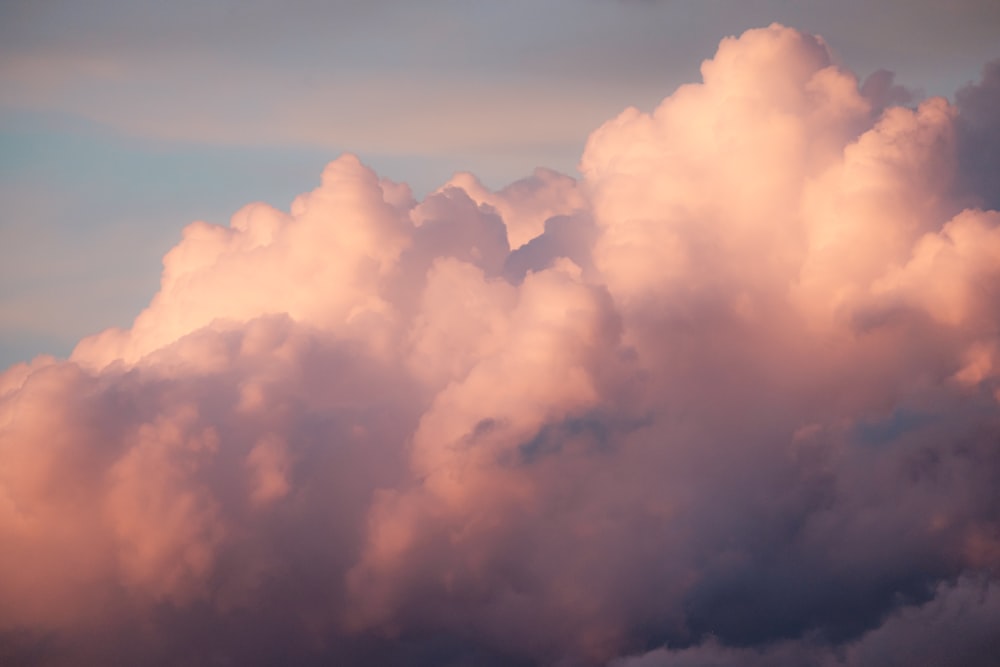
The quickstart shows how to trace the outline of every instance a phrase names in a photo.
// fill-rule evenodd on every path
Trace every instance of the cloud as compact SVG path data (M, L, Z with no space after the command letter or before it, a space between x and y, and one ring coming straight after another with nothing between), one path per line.
M460 174L421 201L346 154L328 165L318 188L297 198L288 212L253 203L235 214L228 228L194 222L165 258L161 289L129 329L110 329L81 341L67 361L42 357L0 375L0 655L13 664L154 663L497 665L914 664L947 655L953 664L971 665L994 652L1000 536L996 291L1000 286L1000 217L969 137L993 140L993 126L978 114L989 95L991 74L952 103L936 97L909 108L886 74L861 85L818 37L774 25L725 40L702 68L703 82L680 87L649 114L629 108L590 135L576 180L545 169L494 193L470 174Z
M725 647L713 638L698 646L674 651L661 648L642 655L612 661L612 667L706 667L720 665L743 665L749 667L783 666L793 664L820 667L863 667L879 665L925 665L956 664L972 666L991 664L1000 644L995 628L1000 620L1000 604L995 582L977 578L963 578L953 583L943 583L938 586L932 599L924 604L907 607L894 614L875 630L836 650L817 641L783 642L762 647Z
M957 103L962 112L958 124L958 139L960 143L960 165L962 180L979 205L996 210L1000 205L995 185L1000 175L1000 160L998 156L996 115L990 112L996 105L1000 96L1000 60L995 60L983 67L982 81L962 88L957 94Z

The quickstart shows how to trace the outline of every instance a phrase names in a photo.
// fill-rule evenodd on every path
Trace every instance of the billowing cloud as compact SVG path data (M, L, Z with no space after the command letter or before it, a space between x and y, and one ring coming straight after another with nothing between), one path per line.
M986 109L996 91L995 66L951 103L936 97L907 108L911 96L883 72L863 83L839 65L822 39L776 25L724 40L702 68L703 82L680 87L651 113L629 108L590 135L576 180L544 169L495 193L463 173L421 201L346 154L325 168L320 186L281 211L255 203L234 214L229 228L194 222L165 258L161 289L128 330L111 329L81 341L67 361L42 357L0 375L0 658L10 664L89 664L736 665L981 664L998 650L1000 538L1000 346L1000 216L988 146L1000 136Z

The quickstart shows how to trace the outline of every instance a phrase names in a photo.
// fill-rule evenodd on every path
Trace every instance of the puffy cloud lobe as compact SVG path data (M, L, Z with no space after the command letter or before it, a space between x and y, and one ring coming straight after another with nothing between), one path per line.
M581 161L582 181L544 170L495 193L464 173L418 203L405 185L382 180L351 155L329 164L318 187L283 212L258 203L240 210L227 228L195 222L165 259L161 290L129 330L109 330L80 342L69 361L42 358L8 369L0 378L0 658L17 665L93 662L238 663L658 665L745 664L931 664L941 656L968 666L996 652L996 568L1000 563L997 302L1000 214L983 208L995 194L970 146L996 135L980 112L992 91L992 69L952 105L935 98L913 107L885 73L860 84L819 39L778 25L726 39L702 69L703 83L681 87L650 114L629 108L592 134Z
M490 205L503 217L511 247L518 248L543 234L546 221L555 216L567 215L584 210L587 204L574 179L549 169L537 168L532 176L516 182L495 193L486 189L472 173L457 173L445 187L458 187L478 203Z

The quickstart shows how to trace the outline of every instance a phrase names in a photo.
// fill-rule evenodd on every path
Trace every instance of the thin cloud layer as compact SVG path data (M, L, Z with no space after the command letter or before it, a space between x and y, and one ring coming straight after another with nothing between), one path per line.
M287 213L256 203L236 212L228 228L195 222L165 258L161 289L129 330L107 330L80 342L68 361L42 357L0 375L0 657L7 664L125 664L680 665L977 665L998 652L1000 537L1000 346L1000 216L990 154L978 149L1000 137L985 109L996 92L995 65L953 105L937 97L906 108L908 94L883 73L865 83L839 67L822 39L774 24L724 41L702 68L703 82L680 87L650 114L630 108L592 133L581 160L581 181L544 169L496 193L464 173L421 201L346 154L326 167L319 187L297 199Z

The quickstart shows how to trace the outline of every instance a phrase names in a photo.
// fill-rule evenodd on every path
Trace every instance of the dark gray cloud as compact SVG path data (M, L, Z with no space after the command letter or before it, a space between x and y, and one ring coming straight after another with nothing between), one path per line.
M958 91L956 99L960 114L958 119L959 153L961 176L960 181L976 199L977 204L993 210L1000 208L1000 138L1000 114L996 113L1000 105L1000 60L995 60L984 67L981 80Z

